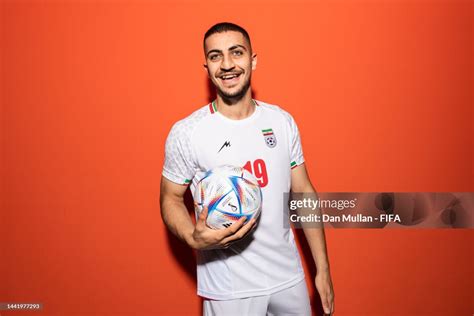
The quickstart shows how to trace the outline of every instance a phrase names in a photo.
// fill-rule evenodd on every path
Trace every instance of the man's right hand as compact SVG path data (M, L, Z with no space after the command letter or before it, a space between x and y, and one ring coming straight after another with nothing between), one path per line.
M195 228L190 241L187 242L192 248L202 250L217 249L228 248L230 244L244 237L253 227L255 225L256 219L252 218L248 223L244 224L245 220L245 217L240 218L239 220L227 228L218 230L208 227L206 223L208 212L208 208L204 207L197 220Z

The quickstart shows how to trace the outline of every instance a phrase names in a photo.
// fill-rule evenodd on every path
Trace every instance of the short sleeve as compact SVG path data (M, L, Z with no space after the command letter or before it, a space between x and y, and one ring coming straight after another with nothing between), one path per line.
M167 138L165 146L165 160L162 175L169 180L178 184L186 185L190 183L195 174L195 165L194 152L193 150L189 132L186 125L181 122L177 122L172 128Z
M288 114L289 131L290 161L290 166L292 169L301 164L305 161L304 159L299 130L295 121L292 116Z

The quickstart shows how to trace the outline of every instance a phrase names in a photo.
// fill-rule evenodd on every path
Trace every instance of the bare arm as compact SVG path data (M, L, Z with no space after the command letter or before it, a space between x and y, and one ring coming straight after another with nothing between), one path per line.
M334 295L330 272L329 262L327 252L324 228L312 227L303 227L304 233L310 247L313 258L317 269L317 273L315 282L326 314L330 314L334 312L334 308L333 303ZM291 178L291 191L301 193L315 193L314 187L312 185L308 175L304 164L292 169Z
M162 176L160 192L160 204L163 221L173 234L188 244L191 248L198 249L203 249L226 248L233 242L242 238L252 227L256 223L254 218L244 225L245 218L243 217L237 222L225 229L217 230L213 230L206 225L207 211L207 207L201 212L195 227L191 219L184 203L184 194L187 188L186 186L180 185L168 180Z
M162 176L160 188L160 203L162 219L171 232L180 239L192 247L192 236L194 229L194 225L190 217L187 209L184 203L184 196L187 186L179 185L168 180Z
M318 271L329 271L329 262L327 254L325 235L324 228L303 228L305 236L311 249L311 252ZM291 188L291 192L306 193L315 193L314 187L313 187L308 175L304 163L296 168L292 169L291 179L292 183Z

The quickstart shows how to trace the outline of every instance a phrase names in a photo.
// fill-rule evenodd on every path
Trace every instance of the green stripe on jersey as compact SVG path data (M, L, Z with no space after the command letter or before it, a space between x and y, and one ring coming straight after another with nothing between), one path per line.
M292 162L291 162L290 166L292 167L296 165L296 162L294 161Z
M263 133L272 132L272 131L271 127L270 129L266 129L262 130Z

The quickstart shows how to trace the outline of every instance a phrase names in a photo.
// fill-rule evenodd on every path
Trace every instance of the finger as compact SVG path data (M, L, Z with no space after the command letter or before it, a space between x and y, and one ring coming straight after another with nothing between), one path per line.
M244 236L253 229L254 225L255 227L256 220L257 219L253 218L246 223L245 223L237 233L241 234L243 238L243 236Z
M206 206L204 206L202 211L201 212L198 217L198 220L197 224L206 225L206 221L208 213L208 207Z
M235 233L225 238L220 242L223 243L227 243L235 241L242 238L251 230L254 225L256 220L254 219L253 219L248 222L248 223L244 225Z
M321 295L321 301L323 305L323 307L324 313L329 315L331 314L330 305L326 296L327 295Z
M251 220L244 225L244 227L247 227L248 225L248 228L244 235L244 237L250 233L256 228L257 224L257 220L256 218L252 218Z
M232 225L227 228L220 230L222 234L221 236L222 238L223 239L229 236L234 234L243 226L245 221L245 217L241 217L238 221L234 222Z

